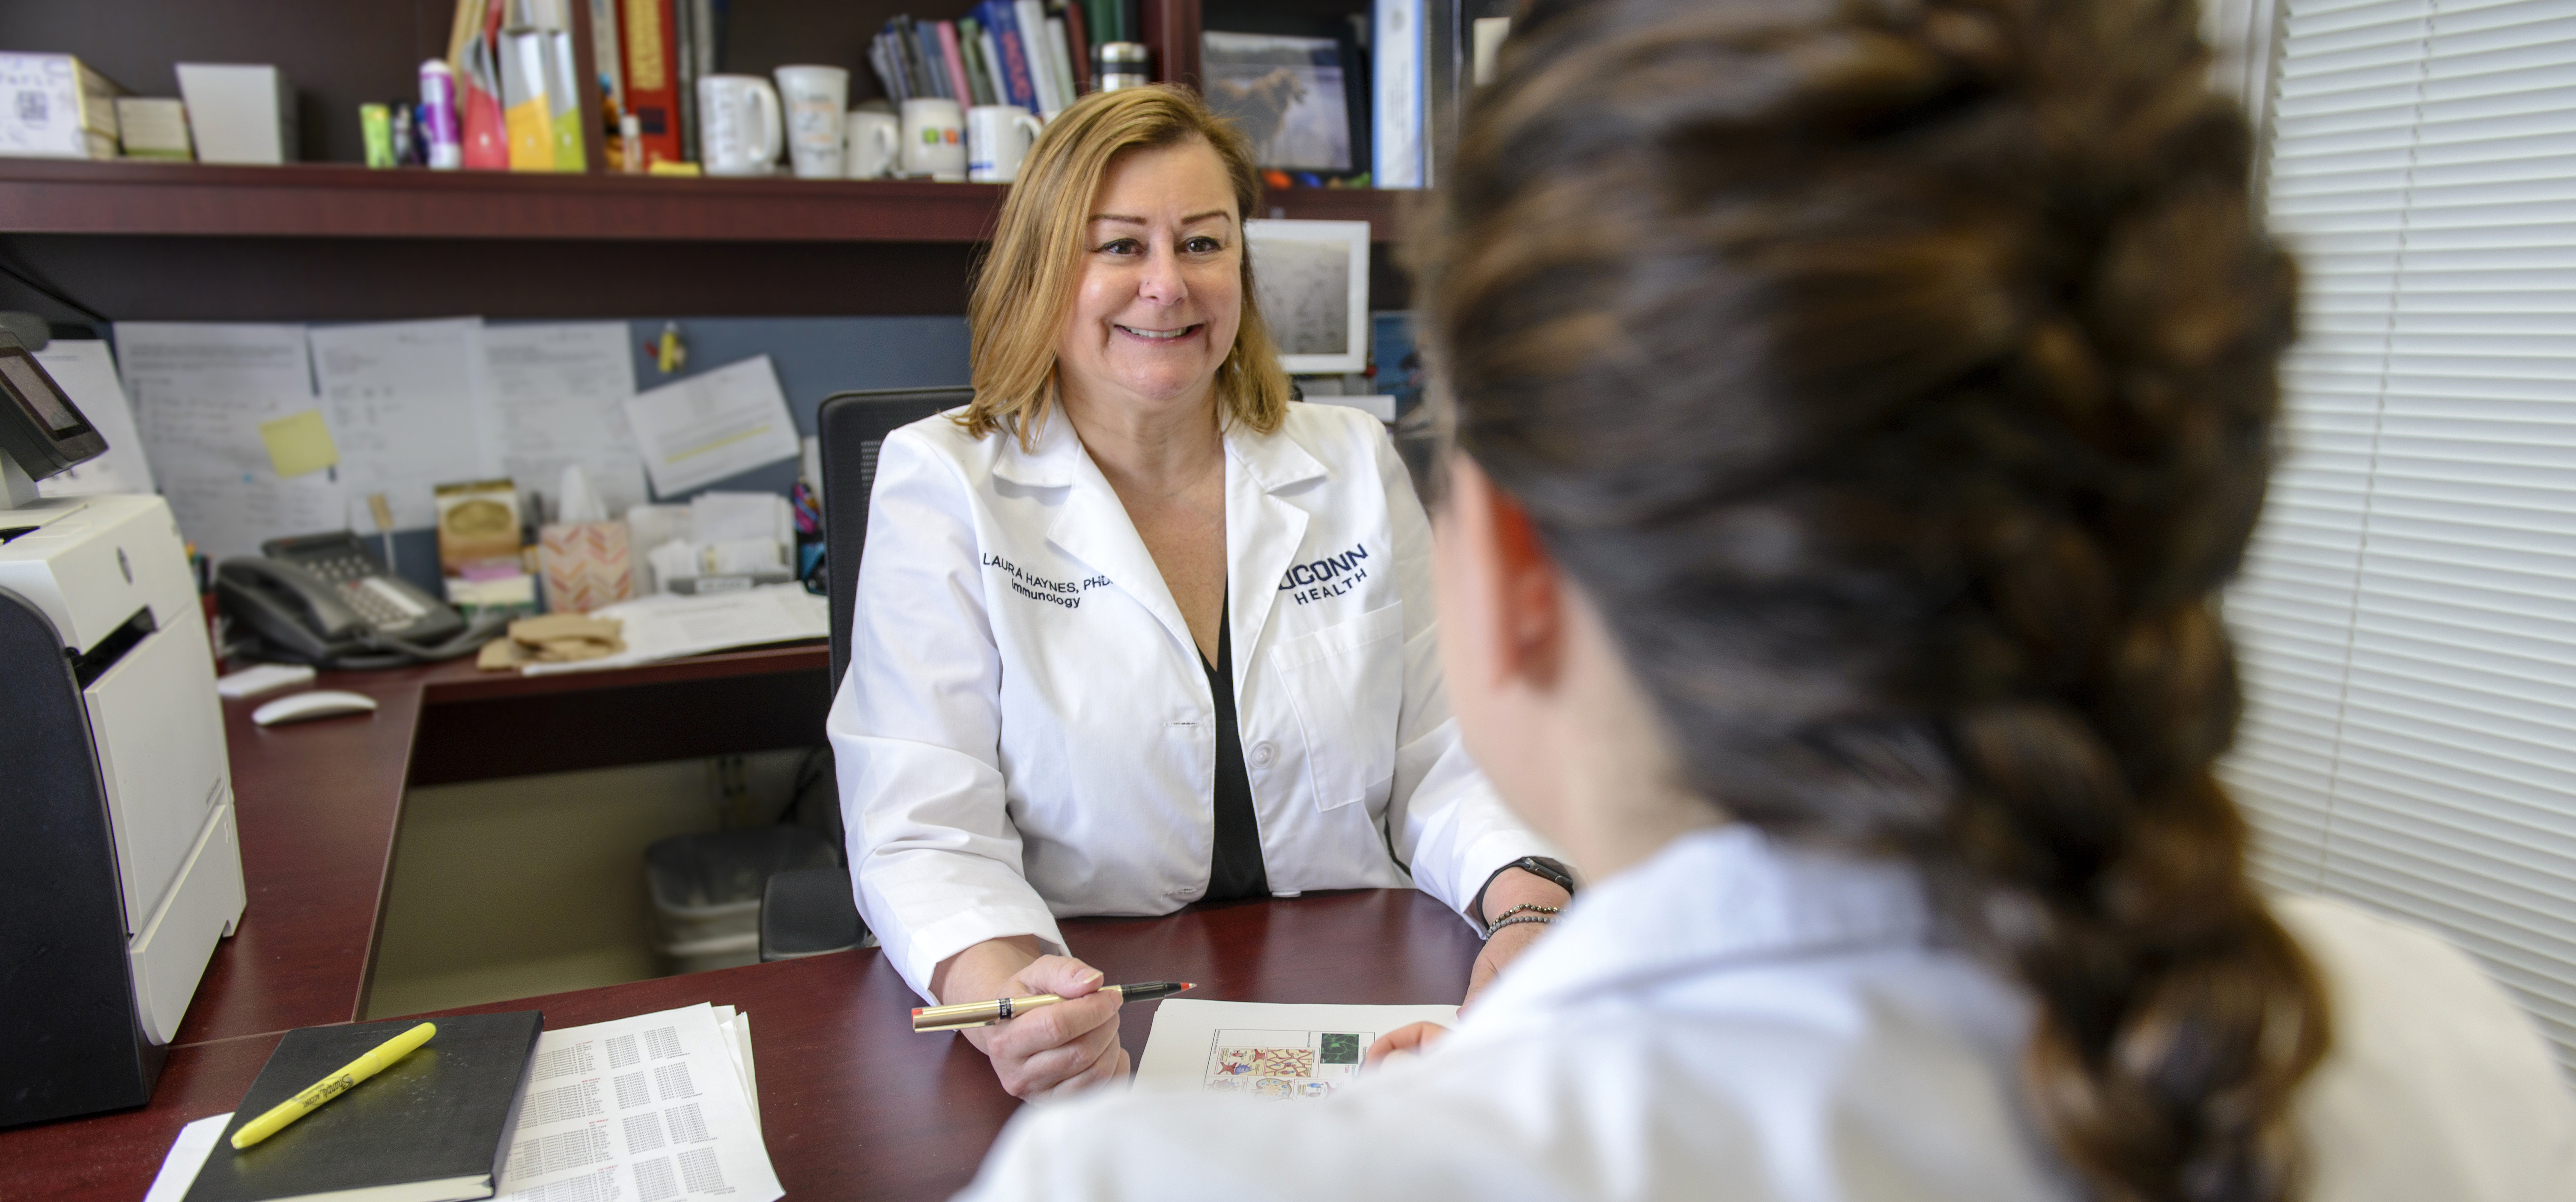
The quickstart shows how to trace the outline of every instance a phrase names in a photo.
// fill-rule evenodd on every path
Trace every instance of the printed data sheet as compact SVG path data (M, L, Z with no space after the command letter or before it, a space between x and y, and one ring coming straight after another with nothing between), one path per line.
M747 1015L703 1004L541 1034L498 1193L512 1202L769 1202L782 1196L759 1129Z

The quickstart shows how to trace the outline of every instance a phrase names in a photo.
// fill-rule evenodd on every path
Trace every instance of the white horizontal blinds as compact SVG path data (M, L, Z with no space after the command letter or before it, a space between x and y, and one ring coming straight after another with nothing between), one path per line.
M2434 926L2477 956L2525 1003L2576 1071L2576 0L2285 0L2266 186L2270 220L2303 264L2303 339L2285 363L2287 450L2245 577L2228 597L2247 679L2248 715L2225 773L2258 827L2257 872L2276 885L2338 896Z

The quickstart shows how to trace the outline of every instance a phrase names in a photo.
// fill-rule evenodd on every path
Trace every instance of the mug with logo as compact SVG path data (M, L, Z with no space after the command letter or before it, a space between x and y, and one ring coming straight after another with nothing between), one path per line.
M843 174L843 125L850 73L846 69L828 66L795 65L778 67L774 73L785 114L786 137L793 173L800 178L841 178Z
M697 80L701 130L700 160L705 174L723 176L753 176L770 174L783 145L784 131L779 96L768 80L745 75L707 75Z
M890 113L852 109L846 116L844 161L847 179L881 179L899 169L900 121Z
M967 157L960 107L953 99L921 98L904 101L902 108L902 169L906 174L921 175L947 182L963 182L967 175Z
M968 180L981 183L1009 183L1014 181L1021 164L1035 139L1043 131L1040 122L1023 108L1011 105L974 106L967 114Z

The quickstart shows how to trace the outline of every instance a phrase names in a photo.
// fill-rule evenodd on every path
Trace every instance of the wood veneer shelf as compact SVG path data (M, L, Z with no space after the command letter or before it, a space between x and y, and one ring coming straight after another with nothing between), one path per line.
M1000 186L899 181L816 181L787 178L729 179L371 169L341 164L301 164L279 167L0 159L0 233L66 235L839 243L972 243L988 238L1005 190ZM1380 241L1393 237L1401 193L1360 190L1296 189L1273 192L1264 201L1272 216L1373 221Z

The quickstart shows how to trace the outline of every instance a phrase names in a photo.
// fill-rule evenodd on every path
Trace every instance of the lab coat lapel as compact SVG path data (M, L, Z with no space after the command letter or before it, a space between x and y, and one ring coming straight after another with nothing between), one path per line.
M1328 474L1324 466L1283 431L1265 436L1242 431L1228 437L1227 502L1230 612L1238 687L1276 605L1278 587L1303 544L1310 517L1307 511L1272 494L1278 489Z
M1047 540L1109 580L1153 615L1196 662L1196 645L1159 570L1115 492L1083 448L1068 421L1059 414L1048 421L1028 474L1062 481L1070 487L1066 502L1047 532Z

